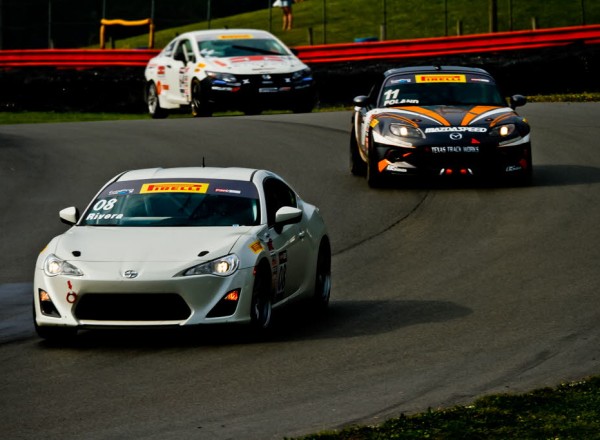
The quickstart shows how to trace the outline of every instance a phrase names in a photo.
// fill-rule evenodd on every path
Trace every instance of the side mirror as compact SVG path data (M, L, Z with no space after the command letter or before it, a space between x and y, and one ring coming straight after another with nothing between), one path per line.
M76 224L79 219L79 210L75 207L70 207L63 209L59 212L59 216L62 223L64 223L68 225L72 225Z
M513 110L517 107L523 106L527 103L527 99L525 96L521 95L514 95L510 97L510 106Z
M364 95L356 96L353 100L354 105L362 108L367 107L370 103L370 101L369 97Z
M291 224L299 223L301 220L303 212L302 210L294 207L284 206L277 211L275 215L275 229L279 234L284 226Z

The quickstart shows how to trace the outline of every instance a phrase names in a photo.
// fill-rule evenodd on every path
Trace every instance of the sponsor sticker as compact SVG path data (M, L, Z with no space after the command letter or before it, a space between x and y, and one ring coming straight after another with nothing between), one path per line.
M263 247L260 241L258 240L249 245L249 248L256 254L260 253L263 249Z
M231 39L250 39L254 38L253 35L249 34L230 34L226 35L220 35L219 34L218 39L226 40Z
M166 193L170 192L191 193L206 193L210 184L206 183L182 182L162 182L160 183L155 183L143 184L140 192L141 194L150 193Z
M488 129L484 127L455 126L451 126L449 127L446 126L442 127L430 127L425 129L425 133L443 133L462 132L485 133Z
M420 75L416 75L415 79L417 83L466 83L466 76L463 74L422 74Z
M442 153L479 153L479 146L433 146L430 151L435 154Z

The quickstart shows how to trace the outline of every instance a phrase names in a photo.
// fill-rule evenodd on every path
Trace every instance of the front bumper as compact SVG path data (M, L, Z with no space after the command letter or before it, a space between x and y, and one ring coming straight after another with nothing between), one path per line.
M263 109L291 109L312 107L316 102L316 86L314 80L310 78L294 81L289 80L289 76L275 75L266 75L270 79L264 79L262 75L248 75L237 77L238 81L234 83L227 83L223 81L207 78L202 83L202 93L206 96L214 109L223 110L242 110L252 107Z
M254 279L253 268L240 269L229 277L205 275L172 278L172 274L163 274L156 268L151 278L145 278L142 273L138 279L119 279L108 276L83 277L47 276L40 270L36 270L34 282L34 303L37 326L64 326L82 328L111 327L115 328L132 327L176 326L225 323L246 323L250 321L250 306ZM238 299L234 304L228 303L224 305L224 296L233 291L238 291ZM41 297L51 299L51 305L46 301L40 301Z
M379 172L385 174L415 176L453 176L496 177L527 174L531 172L531 146L529 141L515 146L502 146L486 144L470 145L422 145L415 148L407 148L375 143L373 150Z

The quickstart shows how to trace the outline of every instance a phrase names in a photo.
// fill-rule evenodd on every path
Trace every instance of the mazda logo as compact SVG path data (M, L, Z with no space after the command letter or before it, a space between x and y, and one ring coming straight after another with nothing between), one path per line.
M450 139L454 140L458 140L462 139L462 134L458 133L454 133L450 134Z
M137 277L138 276L138 272L133 270L127 270L123 273L123 277L126 278L132 279Z

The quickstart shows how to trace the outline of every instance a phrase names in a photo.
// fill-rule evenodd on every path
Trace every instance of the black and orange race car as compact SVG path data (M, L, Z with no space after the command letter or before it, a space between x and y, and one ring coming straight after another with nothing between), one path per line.
M407 176L476 177L489 178L508 177L518 184L530 184L532 176L532 158L529 123L513 109L526 103L525 96L515 95L510 98L510 107L500 92L493 77L483 69L451 66L427 66L398 68L386 71L379 83L374 86L369 96L357 96L354 101L350 146L350 170L355 175L365 175L371 188L380 186L388 175Z

